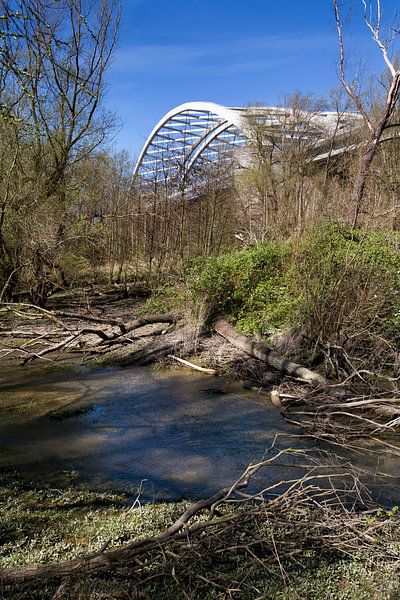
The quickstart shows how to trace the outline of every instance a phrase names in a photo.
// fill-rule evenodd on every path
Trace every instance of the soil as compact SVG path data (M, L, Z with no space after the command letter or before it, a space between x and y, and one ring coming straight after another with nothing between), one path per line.
M67 361L80 362L93 367L159 363L163 368L184 369L183 365L178 365L166 355L171 354L187 358L198 365L214 369L220 374L233 379L248 380L256 386L269 387L280 384L281 376L267 369L242 351L235 348L219 336L205 330L199 331L198 327L178 314L172 315L176 321L169 326L165 323L156 322L140 326L120 337L118 344L108 344L95 333L84 333L62 348L38 357L41 351L66 339L71 333L84 329L99 330L108 336L121 335L120 324L130 325L145 314L145 300L141 293L137 294L132 289L129 295L118 290L96 290L90 294L77 291L55 295L48 304L47 310L56 315L56 319L27 306L21 306L18 311L11 307L0 312L0 359L3 367L34 361L46 364L63 364Z

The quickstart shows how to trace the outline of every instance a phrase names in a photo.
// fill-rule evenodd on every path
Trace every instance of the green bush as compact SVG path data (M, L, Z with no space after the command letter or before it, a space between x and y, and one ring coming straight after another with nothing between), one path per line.
M382 233L353 230L343 224L332 222L313 229L301 241L293 257L292 267L288 275L287 282L292 294L299 300L296 318L297 327L301 327L312 340L319 340L324 344L340 344L354 355L377 351L383 353L398 342L400 333L400 256L399 249L400 239L397 233L391 232Z
M174 287L170 284L160 284L146 300L139 312L139 316L142 316L154 313L163 313L165 314L175 310L179 313L185 301L184 295L184 291L181 290L182 286L176 284Z
M286 324L293 309L293 300L289 294L286 279L286 272L290 263L291 245L282 243L262 243L245 250L234 252L217 257L197 258L192 262L187 279L191 294L196 303L206 302L209 317L219 314L228 315L234 319L239 329L248 334L265 334Z
M329 222L312 229L294 247L287 243L262 243L246 249L217 257L195 259L191 264L187 276L188 288L196 306L205 305L207 315L211 318L218 314L225 314L233 320L238 328L245 333L266 335L277 329L285 328L302 333L310 349L318 344L325 349L339 347L350 355L370 362L385 361L390 354L391 358L400 341L400 236L394 232L368 232L354 230L342 223Z

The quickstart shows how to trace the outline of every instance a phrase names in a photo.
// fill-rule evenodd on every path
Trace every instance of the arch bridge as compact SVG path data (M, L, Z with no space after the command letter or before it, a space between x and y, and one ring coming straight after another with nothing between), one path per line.
M156 125L145 142L134 169L133 180L135 185L160 183L179 188L185 184L190 173L195 167L223 162L233 163L239 157L247 157L248 164L254 133L258 126L262 126L266 139L277 136L289 143L300 136L312 139L310 160L321 161L327 159L326 144L334 132L339 141L333 152L339 154L349 149L344 143L345 136L359 119L359 115L352 113L339 115L335 112L319 112L297 111L291 108L271 107L227 107L209 102L190 102L178 106L167 113Z

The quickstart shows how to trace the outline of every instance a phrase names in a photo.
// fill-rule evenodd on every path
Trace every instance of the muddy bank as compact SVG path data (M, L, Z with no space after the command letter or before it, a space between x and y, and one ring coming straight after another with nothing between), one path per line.
M5 367L17 364L23 366L30 363L50 365L78 363L93 367L143 365L161 362L163 367L183 368L167 357L171 355L192 359L195 364L213 369L218 373L236 379L247 379L264 386L276 385L282 379L278 372L269 369L213 332L190 322L178 313L162 314L144 314L144 301L136 297L122 298L106 294L105 298L95 295L90 298L77 295L55 298L47 310L27 305L3 305L0 309L0 362Z

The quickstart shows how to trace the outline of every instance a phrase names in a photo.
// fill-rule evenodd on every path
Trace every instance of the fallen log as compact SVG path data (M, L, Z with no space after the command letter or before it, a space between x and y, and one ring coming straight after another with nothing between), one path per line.
M176 315L166 314L156 314L152 315L148 315L145 317L141 317L131 322L125 323L125 331L122 333L127 333L139 328L150 324L163 323L167 323L169 324L176 323L177 319Z
M78 331L60 342L37 353L32 353L32 355L24 359L22 363L24 365L27 363L31 362L36 358L40 358L46 354L57 351L62 349L82 335L96 335L103 340L109 340L109 336L102 331L103 330L89 328L85 328Z
M295 378L300 379L315 387L326 385L326 381L321 375L287 359L272 349L260 343L254 341L244 335L237 332L233 326L223 317L218 317L214 322L214 330L222 337L228 341L238 349L242 350L253 357L263 361L270 367L285 374Z

